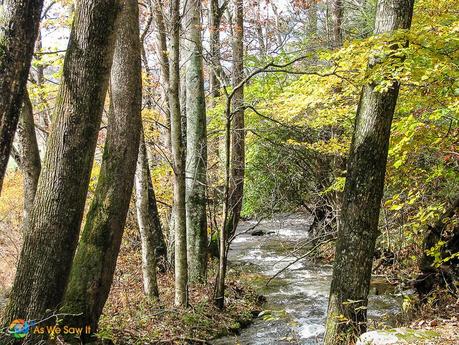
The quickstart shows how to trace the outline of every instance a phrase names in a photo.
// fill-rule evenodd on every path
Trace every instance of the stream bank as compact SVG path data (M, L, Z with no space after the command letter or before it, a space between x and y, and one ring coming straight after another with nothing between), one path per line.
M231 245L229 253L230 271L243 271L245 276L251 277L250 283L256 291L266 297L267 301L264 306L264 310L250 326L242 330L239 335L221 338L213 341L213 345L231 345L235 344L266 345L300 344L307 345L320 343L323 337L332 269L331 265L312 263L306 259L296 262L266 286L268 279L297 258L293 253L298 244L308 239L308 230L312 219L306 214L280 215L272 220L261 222L255 229L251 230L258 222L251 221L242 222L238 229L238 234ZM393 292L393 288L380 279L376 279L372 284L371 295L369 299L368 315L371 325L379 327L393 327L401 312L402 297ZM262 236L252 236L253 231ZM299 251L295 255L302 255Z

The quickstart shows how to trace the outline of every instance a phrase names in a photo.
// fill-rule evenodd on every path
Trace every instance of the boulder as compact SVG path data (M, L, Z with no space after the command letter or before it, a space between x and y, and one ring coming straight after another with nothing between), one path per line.
M380 330L370 331L365 333L360 336L356 344L357 345L383 345L406 344L420 344L430 339L434 338L439 337L438 333L432 330L420 330L404 328L394 328L396 329Z

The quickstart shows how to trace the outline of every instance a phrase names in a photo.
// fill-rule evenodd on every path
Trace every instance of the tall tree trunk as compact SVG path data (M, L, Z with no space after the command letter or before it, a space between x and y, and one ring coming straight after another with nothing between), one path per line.
M171 142L174 176L174 194L173 198L174 206L175 250L174 258L175 262L175 305L180 306L186 306L188 294L187 257L186 230L185 187L185 153L182 141L182 123L179 98L180 90L180 56L179 52L180 40L180 0L171 0L171 23L172 23L170 43L170 68L169 101L171 117Z
M137 216L141 239L142 255L142 266L144 293L151 298L158 298L159 294L156 275L157 267L157 257L164 267L166 265L165 246L162 233L160 220L156 204L155 196L152 184L150 170L148 162L147 151L143 132L141 136L135 181L136 191L136 204Z
M318 6L316 0L310 0L310 2L308 12L308 34L311 38L315 38L317 35L317 31L318 27L317 23L318 17Z
M386 91L377 90L379 83L374 82L363 87L358 109L347 169L347 175L343 199L341 222L336 245L336 254L331 287L326 328L325 344L348 344L354 341L356 337L366 330L368 296L375 243L378 236L378 225L380 206L383 191L391 124L400 86L396 80L384 80L391 83L391 87ZM414 0L380 0L378 4L375 34L388 33L398 29L406 29L410 27ZM387 57L389 64L399 62L398 58L392 54ZM379 61L370 61L369 73L375 65ZM393 49L397 49L397 43L392 43Z
M186 183L186 210L187 246L188 268L190 281L204 282L206 278L207 258L206 178L207 158L206 115L203 72L201 31L201 2L197 0L188 0L186 12L187 43L186 88L187 128Z
M39 150L36 136L32 104L29 97L27 90L25 90L23 100L23 106L21 112L20 120L17 133L18 140L20 144L21 166L20 166L23 173L24 199L24 228L27 229L27 220L32 209L41 168L41 163Z
M118 8L116 0L81 0L76 13L63 68L63 76L56 104L54 119L33 208L29 218L29 225L24 237L24 242L10 299L6 309L4 322L9 322L15 318L38 319L44 316L46 310L56 310L64 293L77 243L89 182L90 175L108 82L109 73L112 61L114 24Z
M167 48L166 28L164 18L162 1L158 0L155 0L153 6L153 18L156 28L156 49L159 60L160 69L161 91L161 97L164 101L165 107L164 111L166 119L166 145L167 150L171 151L170 115L169 104L167 93L169 89L169 68L170 70Z
M343 10L343 0L331 0L332 2L331 10L332 20L332 40L333 48L338 48L342 46L343 37L342 32Z
M242 204L243 195L245 160L245 136L244 113L243 104L244 106L244 88L240 87L234 94L231 105L232 111L231 160L231 166L229 192L228 224L227 227L230 235L234 234L239 221ZM243 81L244 77L243 65L244 51L243 38L244 38L243 15L243 0L236 0L235 28L233 30L234 34L233 41L233 59L232 82L234 88Z
M221 81L220 81L222 73L221 58L220 48L221 44L220 39L220 28L223 11L226 6L220 8L218 0L210 0L209 20L210 42L210 59L211 63L210 78L210 92L212 99L220 96Z
M260 0L257 0L256 3L257 8L255 22L255 26L260 55L260 56L263 60L265 58L267 54L267 50L266 46L262 27L261 23L260 8ZM237 63L234 60L233 63ZM234 51L234 46L233 49Z
M226 107L225 142L225 181L224 204L224 218L219 237L219 265L216 282L216 286L214 299L217 307L223 309L225 302L224 298L226 271L227 269L228 239L230 234L234 234L239 220L242 202L244 167L244 112L242 108L243 98L243 85L241 85L243 78L243 39L244 35L243 20L243 0L234 0L234 5L235 13L233 33L233 83L234 89L232 97L228 97ZM231 125L232 121L234 128L231 136ZM240 197L235 197L238 193Z
M3 180L6 170L18 122L28 75L35 43L38 31L41 11L43 4L43 0L6 0L2 2L2 18L0 18L0 195L2 188Z
M138 9L137 1L132 0L123 0L116 30L116 39L110 83L111 104L102 164L94 197L91 203L87 218L74 260L64 300L62 312L82 315L67 323L81 327L91 325L91 332L96 332L98 322L110 290L120 247L133 186L134 176L138 152L141 123L141 104L142 100L141 79L141 66Z

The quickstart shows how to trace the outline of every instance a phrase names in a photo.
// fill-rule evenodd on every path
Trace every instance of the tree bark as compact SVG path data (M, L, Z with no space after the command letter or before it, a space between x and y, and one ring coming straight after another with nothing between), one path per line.
M257 0L255 5L257 8L256 14L255 23L254 22L257 37L259 52L260 52L260 56L262 59L266 58L267 54L267 50L266 46L265 41L263 30L261 23L260 8L260 0ZM237 62L233 60L233 64ZM236 38L237 36L237 32L235 36ZM237 23L237 18L236 19L235 17L235 19ZM234 46L233 48L233 53L234 51ZM237 13L236 12L236 17L237 17Z
M116 39L110 83L111 106L101 169L94 197L91 203L87 218L74 260L64 299L62 312L82 315L67 323L81 327L91 325L91 332L96 332L99 319L111 288L132 191L140 138L142 93L141 86L141 63L139 33L138 4L133 0L124 0L121 5L116 32ZM88 340L88 334L83 339Z
M27 229L27 220L32 209L41 169L41 160L36 136L32 104L29 97L27 90L25 90L23 100L23 106L21 112L20 120L17 132L17 135L20 146L20 157L21 162L20 167L23 173L24 201L24 229Z
M139 145L141 123L142 87L139 30L139 17L137 3L127 0L123 0L116 30L116 39L110 83L111 105L102 165L94 197L87 215L87 219L73 264L64 300L63 313L83 314L70 324L77 324L80 328L90 324L92 332L96 332L98 322L109 293L124 231L124 227L131 197Z
M5 0L2 4L3 14L4 18L0 18L0 195L2 188L3 180L6 170L18 122L23 99L23 94L25 89L35 43L38 32L41 11L43 4L43 0Z
M207 229L206 206L206 174L207 164L206 109L204 90L201 31L201 2L197 0L189 0L185 9L186 17L187 56L186 77L187 138L186 173L186 209L187 249L189 281L204 282L206 278L207 260Z
M338 48L342 46L343 36L342 32L343 10L343 0L331 0L332 2L331 10L332 18L332 40L333 48Z
M308 33L311 38L316 38L317 36L317 31L318 27L317 23L318 17L318 8L316 0L310 0L310 2L308 12Z
M214 300L215 304L219 309L223 309L225 304L224 296L227 265L228 243L229 234L234 234L239 220L242 202L244 167L244 142L245 138L244 131L244 112L242 107L243 99L243 86L240 85L243 80L243 39L244 35L243 20L243 0L234 0L235 16L234 20L235 26L232 31L233 33L233 72L232 79L233 87L239 86L234 92L232 98L228 96L226 108L225 141L225 173L224 212L224 218L219 237L219 265L216 282L216 286ZM233 135L231 135L231 125L233 121ZM240 198L235 196L239 194Z
M180 56L179 52L180 40L180 0L171 0L171 23L172 23L170 43L170 68L169 101L171 117L171 142L174 176L174 194L173 199L174 205L175 251L174 255L175 265L175 306L186 306L188 294L187 257L186 230L185 187L185 153L182 140L182 123L179 98L180 92Z
M378 227L380 204L383 192L391 124L398 96L399 86L397 80L386 80L384 81L392 83L388 90L377 90L378 84L374 82L363 87L358 109L347 169L347 175L343 199L341 223L336 244L336 253L330 295L325 340L326 345L351 343L362 333L366 331L367 312L366 311L375 243L379 234ZM414 0L379 0L375 34L388 33L398 29L406 29L410 27ZM399 62L400 57L394 57L392 53L387 59L389 64ZM369 73L378 61L370 61ZM392 44L393 49L397 49L397 44Z
M240 218L243 196L245 161L245 143L244 106L244 88L240 87L234 94L231 106L232 110L231 114L232 118L231 153L231 164L229 192L228 221L227 229L232 236L235 232ZM233 61L232 80L233 88L241 83L244 78L243 64L244 52L243 37L244 39L243 14L243 0L238 0L235 7L236 9L234 34L233 39Z
M155 0L153 6L153 18L156 29L156 51L158 56L160 68L161 93L161 97L164 101L165 107L164 111L166 119L166 131L165 135L166 139L166 145L167 150L171 151L170 115L169 104L167 93L169 89L169 68L170 70L167 48L166 26L164 21L163 6L162 1Z
M220 96L221 81L220 83L222 72L221 59L220 46L221 48L220 35L220 28L223 11L226 6L220 7L218 0L210 0L209 20L210 42L210 59L211 63L210 78L209 82L210 86L210 92L212 99Z
M77 243L89 182L90 175L107 87L113 52L113 40L114 24L118 8L116 0L81 0L76 13L63 68L63 76L57 100L52 130L48 140L48 145L33 207L25 235L16 275L4 321L7 323L16 318L31 319L41 319L48 310L55 311L64 293Z
M141 238L142 256L142 266L144 293L151 298L158 298L159 294L156 275L157 267L157 258L160 258L160 252L165 250L165 246L164 241L161 241L162 235L161 225L155 199L154 191L152 187L151 176L149 167L146 147L144 136L142 132L141 137L135 180L136 192L136 206L139 229ZM161 260L166 260L166 256L161 256ZM161 249L161 242L164 246ZM167 264L163 261L163 265Z

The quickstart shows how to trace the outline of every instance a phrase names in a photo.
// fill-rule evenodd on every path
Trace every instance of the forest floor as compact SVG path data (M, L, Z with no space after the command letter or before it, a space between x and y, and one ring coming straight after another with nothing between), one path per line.
M213 305L213 288L215 280L215 269L216 265L212 264L209 270L209 278L207 284L196 284L189 287L189 308L183 309L174 307L174 281L173 272L159 274L158 279L160 298L159 302L150 300L143 295L140 250L136 249L137 244L124 244L119 257L110 296L106 304L100 323L99 338L110 339L116 344L162 344L205 343L209 340L224 335L237 333L240 329L251 323L261 310L263 298L259 296L243 282L243 277L228 276L225 309L221 311ZM126 236L124 242L130 241L130 237Z

